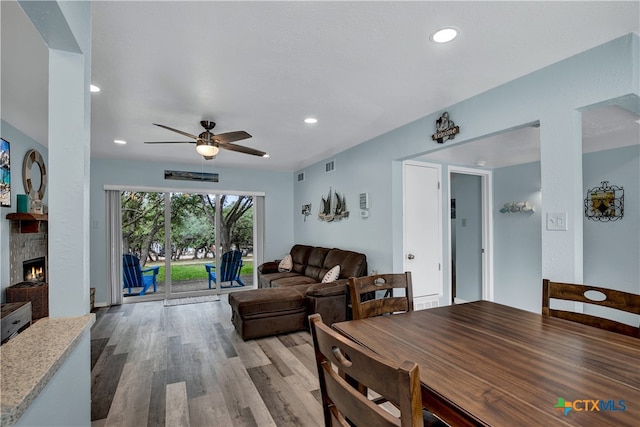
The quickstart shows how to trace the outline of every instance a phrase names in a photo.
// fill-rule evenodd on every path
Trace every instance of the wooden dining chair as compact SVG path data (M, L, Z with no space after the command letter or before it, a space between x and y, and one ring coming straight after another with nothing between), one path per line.
M634 314L640 315L640 295L622 291L586 285L555 282L543 278L542 314L577 322L602 329L640 338L640 327L630 325L610 319L562 309L550 309L550 300L554 299L585 303L606 307ZM596 291L597 297L590 297L588 291ZM640 322L636 322L637 326Z
M437 417L422 409L419 368L416 363L407 361L397 365L382 358L366 348L346 338L323 323L320 314L309 315L309 320L315 352L326 427L341 426L445 426ZM344 378L350 378L376 392L397 408L400 414L399 418L361 393Z
M352 311L352 315L354 320L398 312L413 311L413 300L411 274L409 271L401 274L383 274L359 277L351 277L349 280L349 286ZM394 289L404 289L405 296L394 296Z

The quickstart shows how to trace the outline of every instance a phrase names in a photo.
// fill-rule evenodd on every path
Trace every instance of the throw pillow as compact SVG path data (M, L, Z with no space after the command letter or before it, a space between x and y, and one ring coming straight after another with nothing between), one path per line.
M292 270L293 264L292 258L290 254L287 254L281 261L279 264L278 269L279 272L288 272Z
M340 272L340 265L336 265L328 271L327 272L324 276L322 280L322 283L327 283L332 282L338 279Z

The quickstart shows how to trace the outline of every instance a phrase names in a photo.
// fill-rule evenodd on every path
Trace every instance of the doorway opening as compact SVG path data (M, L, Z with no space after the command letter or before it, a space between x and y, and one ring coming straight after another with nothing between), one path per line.
M450 271L451 303L460 303L484 299L493 300L492 271L492 228L492 171L486 170L474 169L456 166L448 166L449 192L448 198L451 209L448 226L449 232L449 242L451 266Z

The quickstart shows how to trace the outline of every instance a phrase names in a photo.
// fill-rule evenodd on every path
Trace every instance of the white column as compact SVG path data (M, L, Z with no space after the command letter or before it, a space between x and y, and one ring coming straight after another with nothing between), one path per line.
M79 316L89 312L89 193L88 189L90 140L85 121L85 94L90 83L85 80L84 58L82 54L50 49L49 58L49 217L49 300L51 317Z

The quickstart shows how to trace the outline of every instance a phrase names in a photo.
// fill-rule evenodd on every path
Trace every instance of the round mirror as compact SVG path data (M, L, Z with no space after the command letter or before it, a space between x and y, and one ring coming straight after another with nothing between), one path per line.
M31 200L43 200L47 184L46 171L44 160L39 152L35 150L29 150L25 156L23 164L23 182L25 191Z

